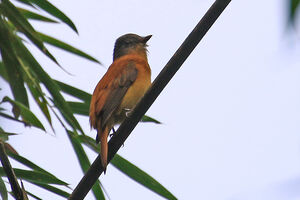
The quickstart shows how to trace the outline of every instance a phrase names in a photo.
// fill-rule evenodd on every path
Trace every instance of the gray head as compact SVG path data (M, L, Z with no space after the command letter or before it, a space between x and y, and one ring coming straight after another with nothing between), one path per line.
M147 42L152 36L153 35L149 35L145 37L141 37L141 36L135 34L129 33L130 34L126 34L118 38L115 43L113 55L113 60L114 60L133 51L143 51L146 53Z

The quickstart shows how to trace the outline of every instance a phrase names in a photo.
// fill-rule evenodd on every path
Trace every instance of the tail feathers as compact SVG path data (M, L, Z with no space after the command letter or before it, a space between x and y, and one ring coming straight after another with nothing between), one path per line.
M103 131L100 133L98 130L97 137L98 141L100 137L101 147L101 153L100 151L101 157L102 166L105 174L107 165L107 160L108 148L107 139L109 132L108 128L106 126Z

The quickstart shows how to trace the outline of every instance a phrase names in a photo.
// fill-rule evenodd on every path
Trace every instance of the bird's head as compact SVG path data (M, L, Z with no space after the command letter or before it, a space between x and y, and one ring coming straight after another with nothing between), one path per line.
M147 45L147 41L153 36L151 35L150 35L143 37L140 36L135 34L129 33L130 34L126 34L118 38L115 43L113 55L113 60L115 60L120 57L128 54L135 53L139 54L143 56L147 56L147 51L146 47L149 45Z

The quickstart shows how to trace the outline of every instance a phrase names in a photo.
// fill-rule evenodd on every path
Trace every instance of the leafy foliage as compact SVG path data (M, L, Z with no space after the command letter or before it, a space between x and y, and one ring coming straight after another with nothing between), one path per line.
M45 43L56 47L73 54L94 62L101 64L98 60L79 49L46 34L38 32L31 24L29 20L37 20L46 23L56 23L63 22L77 33L77 29L73 22L61 11L52 4L46 0L16 0L20 3L23 4L25 8L16 7L10 0L1 0L0 5L0 75L7 83L12 91L12 97L8 96L3 97L1 103L8 103L13 107L12 111L7 111L0 107L0 119L11 120L17 123L21 123L27 126L33 126L45 132L45 125L40 121L40 117L30 110L30 106L29 101L34 101L38 106L42 114L47 120L49 125L53 130L52 117L51 112L57 117L68 136L83 172L89 168L90 162L82 145L86 145L98 154L99 146L94 143L92 139L86 136L83 131L75 116L77 114L88 116L89 104L92 95L74 87L54 79L48 74L24 44L31 43L58 66L61 67L55 58L46 47ZM0 139L5 145L7 155L30 170L13 168L17 178L38 186L43 189L62 197L67 198L69 195L69 191L68 183L58 178L31 161L17 153L13 147L9 144L9 137L19 135L16 133L11 133L7 132L0 127ZM169 191L150 176L134 165L118 155L111 163L118 169L134 180L162 196L169 199L176 199ZM96 199L105 199L99 180L94 186L92 191ZM0 194L2 199L8 199L9 192L5 182L0 177ZM65 100L63 93L70 95L78 99L76 102L69 102ZM148 116L144 116L143 122L161 123L160 122ZM51 18L44 16L36 11L36 7L51 15ZM28 195L38 199L44 199L28 191ZM6 175L2 168L0 168L0 176L5 177ZM63 120L58 117L63 116ZM58 111L59 115L55 112Z
M289 0L288 3L289 3L288 10L288 20L289 24L294 25L295 25L297 14L299 10L299 8L300 0Z

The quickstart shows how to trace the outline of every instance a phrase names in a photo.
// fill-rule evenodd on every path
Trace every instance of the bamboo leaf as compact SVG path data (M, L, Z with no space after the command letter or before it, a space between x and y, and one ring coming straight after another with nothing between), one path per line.
M289 20L290 24L294 24L296 19L295 18L297 15L296 14L298 10L300 4L300 0L289 0Z
M100 153L100 145L97 144L94 139L88 136L84 135L79 135L81 136L78 136L79 141L84 144L95 152L98 153Z
M30 0L17 0L17 1L26 5L34 8L33 5L28 1Z
M17 154L12 152L8 149L6 149L8 156L21 163L25 166L30 168L34 170L35 171L42 172L40 173L46 174L50 176L55 177L53 178L60 180L57 178L52 174L43 169L27 159ZM53 192L58 195L65 197L66 197L70 195L66 192L53 186L37 182L30 182L49 191ZM63 182L62 180L61 182Z
M60 88L63 92L79 99L89 104L91 99L91 94L90 94L79 89L62 82L55 80L55 81Z
M90 162L78 138L77 134L74 133L74 132L67 130L68 135L73 147L75 152L76 152L77 157L83 172L85 173L89 168L90 166ZM102 189L101 189L99 180L98 179L94 185L93 184L92 190L94 195L96 199L103 200L105 199Z
M1 116L10 120L12 120L18 122L19 122L25 125L25 126L29 124L26 124L26 122L19 120L11 116L9 116L9 115L2 112L0 112L0 116Z
M177 199L177 198L156 180L146 173L139 168L134 165L117 154L116 154L112 160L111 162L115 167L128 176L132 179L159 195L166 198L167 199Z
M26 191L27 194L37 200L43 200L41 198L37 196L30 192Z
M60 92L60 88L59 87L55 82L43 69L20 40L16 40L14 45L16 46L17 54L26 64L26 65L30 67L32 71L36 74L38 79L43 83L51 95L52 95L54 104L56 105L64 118L72 128L80 130L83 135L84 133L78 122L74 116L71 109L63 97Z
M68 198L70 195L69 193L62 190L58 188L51 185L39 183L32 182L32 184L36 185L44 189L49 191L62 197Z
M5 81L9 82L9 79L5 69L5 67L3 63L3 62L0 61L0 75Z
M16 54L11 45L12 37L13 37L8 27L4 21L0 17L0 38L2 38L0 41L0 50L3 61L1 65L2 70L1 70L3 75L8 81L14 97L16 101L22 102L25 106L29 107L28 97L27 94L26 90L24 86L24 81L21 72L20 63L18 62Z
M44 96L40 94L40 88L38 88L34 85L28 84L29 89L37 104L49 123L52 129L53 130L52 122L50 114L48 108L48 103Z
M76 48L55 38L52 37L44 34L42 33L38 33L40 38L46 43L47 43L51 45L69 52L87 59L94 62L101 64L98 60L91 56Z
M31 81L27 79L27 80L25 79L27 83L27 85L34 99L38 105L40 109L46 118L52 129L54 131L52 124L52 122L50 114L48 108L48 102L45 97L40 86L37 82L39 81L35 79L36 80Z
M35 20L46 22L54 23L58 23L58 22L54 20L49 18L36 13L22 8L18 8L18 9L25 18Z
M0 127L0 140L5 141L7 141L9 136L16 135L18 135L16 133L12 133L6 132Z
M54 175L48 172L42 168L32 162L26 158L25 158L22 156L10 151L11 150L7 149L8 150L7 152L8 156L12 158L25 166L28 167L33 170L36 171L55 177Z
M68 185L67 183L56 178L52 176L41 172L28 170L19 169L17 168L13 168L17 178L36 183L49 184L54 184L67 186ZM6 175L2 167L0 167L0 176L5 177L6 177Z
M22 180L20 180L21 184L22 194L23 194L22 199L25 200L29 200L27 194L27 192L26 191Z
M18 108L22 117L23 121L27 124L29 124L41 129L45 131L45 129L44 127L37 117L25 106L21 103L17 101L15 101L6 96L6 97L3 98L2 102L8 102L12 104L13 106Z
M161 124L161 122L153 118L146 115L144 115L141 120L141 122L152 122L157 124Z
M20 31L39 49L47 56L57 64L59 65L55 58L54 57L47 49L44 45L42 41L39 37L37 33L28 21L14 5L7 0L3 0L1 4L0 5L0 9L9 20L13 23L16 28Z
M68 102L68 103L72 110L74 114L78 114L82 115L89 116L89 104L78 102Z
M78 33L77 29L72 21L61 11L49 2L46 0L28 0L28 1L42 9L53 16L61 20L61 21L65 23L70 27L77 33Z
M76 134L74 132L67 130L68 135L71 142L74 150L76 153L78 160L80 163L81 167L84 173L85 172L86 172L90 166L90 162L84 150L81 145L76 138Z
M8 192L6 188L5 184L2 178L0 178L0 194L2 198L2 200L8 200Z
M49 123L53 131L54 131L52 124L51 117L48 108L48 102L45 97L45 94L43 93L41 88L39 84L41 84L40 83L37 77L30 67L25 64L20 58L20 64L22 68L24 79L27 84L28 88L37 104Z

